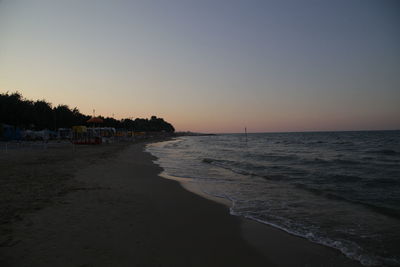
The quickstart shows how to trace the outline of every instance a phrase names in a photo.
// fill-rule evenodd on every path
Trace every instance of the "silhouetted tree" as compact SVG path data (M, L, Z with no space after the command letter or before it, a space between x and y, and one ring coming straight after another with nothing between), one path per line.
M71 109L66 105L59 105L54 107L45 100L32 101L23 98L19 92L11 93L0 93L0 123L8 124L28 129L34 129L38 130L45 129L69 128L75 125L87 125L87 121L90 117L79 112L78 108ZM162 118L158 118L154 115L149 119L138 118L134 120L128 118L120 120L111 117L103 118L104 122L102 126L108 127L121 128L137 131L170 132L176 131L173 126Z
M32 123L36 129L43 129L47 128L48 129L53 128L53 110L50 104L44 100L39 100L33 103L33 113L32 115L33 119Z

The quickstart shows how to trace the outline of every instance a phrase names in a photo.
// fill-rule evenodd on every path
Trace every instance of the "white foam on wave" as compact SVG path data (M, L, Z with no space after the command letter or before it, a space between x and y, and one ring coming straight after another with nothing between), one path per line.
M366 266L381 266L384 264L390 266L395 266L400 265L400 262L394 258L385 258L375 255L369 255L356 243L349 240L337 240L321 235L321 233L310 231L306 225L301 226L301 224L291 225L290 221L281 221L285 219L280 217L281 223L272 222L261 218L257 212L250 214L242 207L243 211L239 211L236 200L226 192L210 192L199 186L193 186L196 183L212 182L213 179L197 177L201 173L195 173L192 175L187 175L183 178L167 172L171 166L163 166L163 164L174 164L172 162L161 160L161 158L170 156L168 151L163 150L165 146L161 145L150 149L146 148L146 151L151 153L160 159L155 162L165 169L164 173L174 180L180 181L184 188L203 197L216 201L218 199L225 199L229 201L229 205L230 215L239 216L265 224L281 230L290 234L304 238L312 242L336 249L338 250L349 258L357 261ZM238 174L245 174L242 173L232 166L226 166L226 164L221 164L211 158L207 158L205 162L209 164L227 169ZM228 182L226 181L222 180L217 180L220 185ZM169 149L176 149L175 143L174 146L170 146ZM190 183L192 186L188 186Z

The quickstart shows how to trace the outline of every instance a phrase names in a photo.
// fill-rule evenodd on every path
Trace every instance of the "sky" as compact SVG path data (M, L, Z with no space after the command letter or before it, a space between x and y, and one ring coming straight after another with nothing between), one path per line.
M19 92L29 99L45 99L54 105L63 104L78 108L82 113L109 116L119 118L157 116L171 122L178 131L214 132L242 132L245 126L250 132L400 129L400 2L384 0L291 0L197 0L147 0L139 1L117 0L0 0L0 92Z

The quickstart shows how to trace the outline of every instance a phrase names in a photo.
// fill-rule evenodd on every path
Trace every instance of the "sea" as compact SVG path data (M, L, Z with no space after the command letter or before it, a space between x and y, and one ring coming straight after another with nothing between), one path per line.
M156 163L162 167L166 176L175 178L181 182L195 185L202 193L214 197L230 200L230 214L240 216L278 228L289 233L338 250L350 258L358 261L365 266L400 266L400 131L355 131L348 132L255 133L251 134L224 134L208 136L185 136L147 146L147 151L157 157Z

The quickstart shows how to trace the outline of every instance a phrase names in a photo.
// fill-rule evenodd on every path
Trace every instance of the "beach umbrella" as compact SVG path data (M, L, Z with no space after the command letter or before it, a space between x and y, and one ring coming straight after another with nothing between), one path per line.
M90 118L88 121L87 119L87 123L92 123L93 125L94 128L95 126L95 124L98 123L102 123L104 122L103 119L102 119L98 117L94 117Z
M87 122L88 123L102 123L104 122L103 119L102 119L98 117L94 117L90 118Z

